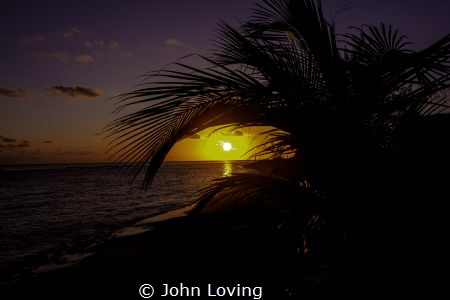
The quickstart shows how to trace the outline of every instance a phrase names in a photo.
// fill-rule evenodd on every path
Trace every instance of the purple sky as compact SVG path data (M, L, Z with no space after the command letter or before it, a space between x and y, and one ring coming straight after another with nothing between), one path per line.
M1 3L0 39L0 163L99 162L107 160L103 152L105 143L98 134L106 123L112 119L111 113L115 104L106 98L128 90L139 81L137 77L145 72L157 69L188 53L206 53L214 36L214 28L221 19L234 25L248 16L254 0L224 1L176 0L82 1L10 1ZM394 25L411 38L415 49L420 49L448 33L450 28L450 1L426 0L375 1L363 0L323 1L325 13L330 18L343 8L353 7L336 15L337 31L344 32L348 26L383 22Z

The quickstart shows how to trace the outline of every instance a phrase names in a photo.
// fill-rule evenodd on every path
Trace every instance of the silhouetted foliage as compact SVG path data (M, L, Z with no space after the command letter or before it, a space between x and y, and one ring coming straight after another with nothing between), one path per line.
M206 188L197 210L219 203L229 210L228 203L272 211L275 203L291 213L284 219L303 224L298 228L310 250L317 247L320 259L336 271L336 278L352 277L354 282L376 280L380 276L388 277L403 276L399 286L406 285L413 275L405 277L409 260L419 253L417 245L424 241L416 234L421 230L419 194L425 196L429 188L435 188L431 194L437 199L447 192L436 187L440 165L448 167L446 136L450 127L448 115L437 115L449 109L450 65L450 34L422 50L416 52L401 32L383 23L377 26L367 25L351 28L349 33L337 36L334 25L324 18L320 0L265 0L256 6L250 19L237 29L221 23L215 50L211 57L199 56L208 66L201 68L178 62L165 69L150 73L146 82L136 90L121 96L119 110L143 104L148 105L140 110L120 117L107 127L113 138L110 147L118 161L133 163L130 171L134 174L145 169L147 188L167 154L175 143L211 126L228 125L238 128L252 126L271 126L264 144L256 146L260 157L291 157L282 172L277 171L277 162L271 167L272 171L264 174L239 174L219 179L212 187ZM311 227L306 225L317 219L323 220ZM439 152L441 159L431 157ZM339 289L337 282L330 290ZM318 263L315 270L324 266Z

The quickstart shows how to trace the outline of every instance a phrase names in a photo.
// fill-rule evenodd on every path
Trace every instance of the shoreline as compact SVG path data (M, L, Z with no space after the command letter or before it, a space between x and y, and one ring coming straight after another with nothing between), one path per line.
M173 219L187 216L188 212L195 206L196 203L162 213L159 213L132 221L129 225L112 233L107 237L98 240L91 244L86 245L85 242L75 242L71 248L67 249L60 249L56 246L45 250L42 250L24 257L25 261L33 260L38 261L28 266L24 263L22 270L5 275L5 277L0 283L0 287L18 283L29 278L32 278L49 272L53 272L72 267L83 262L87 258L95 255L99 247L108 242L114 240L139 235L154 230L153 223L168 221ZM53 256L50 259L46 256ZM42 260L41 264L38 260Z
M1 172L6 180L2 186L5 197L1 203L5 209L2 213L2 231L5 239L0 256L0 285L27 276L35 270L46 269L48 265L59 268L67 264L71 265L80 259L76 258L91 252L91 248L106 240L118 237L141 233L153 229L150 223L169 218L185 215L184 208L188 209L197 197L196 193L209 179L222 175L222 162L204 164L197 168L192 168L190 164L168 164L165 172L160 177L160 188L147 193L143 192L138 185L127 185L118 173L109 171L112 165L84 165L75 168L65 165L58 165L49 172L34 168L22 170ZM62 181L56 186L47 183L47 178L60 177ZM20 180L24 176L30 179L24 183ZM73 179L80 182L72 186ZM182 187L176 187L182 181ZM40 166L51 168L56 166ZM99 185L91 183L99 181Z
M152 216L146 217L112 234L112 238L118 238L130 236L143 233L155 229L150 225L159 222L167 221L173 219L187 216L190 211L196 206L196 203L189 205L176 209L168 211L164 213L156 214Z
M73 298L104 294L98 287L108 283L110 289L106 294L113 296L120 295L134 300L139 285L147 282L175 284L182 282L194 284L205 284L209 283L224 286L239 283L251 286L262 286L265 291L273 288L266 286L276 278L278 272L272 272L280 268L279 261L284 261L284 266L289 260L281 259L286 256L279 253L280 236L272 226L261 226L256 222L250 222L239 219L228 220L230 216L184 216L154 223L155 229L142 233L109 240L95 248L95 254L87 257L79 263L66 268L39 274L33 277L0 288L0 294L19 296L30 290L36 295L52 299L58 297L62 291L76 282L78 286Z
M237 285L262 288L263 299L273 300L290 299L334 299L344 297L348 299L365 299L367 291L380 297L388 292L395 296L420 294L424 296L432 292L433 283L420 272L413 272L398 282L395 276L398 266L391 266L396 256L384 254L386 261L377 259L381 267L373 265L373 257L360 256L356 262L352 262L336 244L331 253L310 253L294 223L280 223L280 219L270 212L255 213L250 216L245 213L217 213L188 215L153 223L154 229L141 233L111 239L94 248L95 254L84 258L81 262L66 268L43 273L5 286L0 286L0 299L24 299L31 294L40 299L68 299L142 299L139 295L139 288L145 284L150 284L159 292L151 299L160 298L164 284L171 286L208 286L233 287ZM369 249L369 254L377 253L377 248ZM411 279L418 288L417 292L410 284ZM388 279L385 273L391 269ZM426 266L422 266L423 271L428 270Z

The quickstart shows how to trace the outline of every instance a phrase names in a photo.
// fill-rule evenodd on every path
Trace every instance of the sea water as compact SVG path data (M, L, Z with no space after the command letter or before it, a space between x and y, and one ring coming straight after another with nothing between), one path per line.
M246 162L173 162L163 164L150 189L145 192L142 188L142 177L138 177L132 184L123 175L122 169L116 165L108 164L79 164L57 165L4 166L0 168L0 282L7 280L12 274L25 270L45 270L43 266L64 256L64 263L76 260L86 255L83 251L93 245L98 244L105 240L126 234L140 232L129 228L137 228L132 224L138 224L149 217L173 211L193 204L198 197L200 189L212 184L213 179L244 171Z

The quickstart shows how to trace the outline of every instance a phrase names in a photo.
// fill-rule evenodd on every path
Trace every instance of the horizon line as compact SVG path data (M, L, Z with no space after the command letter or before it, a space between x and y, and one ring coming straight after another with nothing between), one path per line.
M22 166L26 165L30 166L35 165L65 165L76 164L80 165L93 164L111 164L122 165L138 163L139 162L132 162L134 163L126 162L65 162L55 163L49 162L51 163L12 163L0 164L0 167L7 166ZM243 161L258 161L255 159L250 159L246 160L245 159L241 160L170 160L162 162L164 163L182 163L203 162L233 162L238 161L236 162Z

